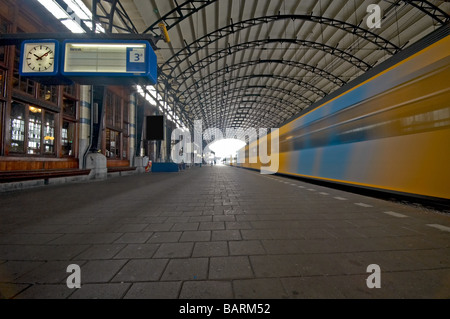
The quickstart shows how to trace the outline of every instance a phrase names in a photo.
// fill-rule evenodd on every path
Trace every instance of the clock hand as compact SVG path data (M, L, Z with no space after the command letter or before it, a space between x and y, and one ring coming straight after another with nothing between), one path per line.
M48 55L51 51L49 51L43 55L39 57L35 54L34 54L37 58L37 60L42 60L42 58Z

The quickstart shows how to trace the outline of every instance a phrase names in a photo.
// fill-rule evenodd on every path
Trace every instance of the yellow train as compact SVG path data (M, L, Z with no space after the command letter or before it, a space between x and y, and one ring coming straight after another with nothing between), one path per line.
M307 109L297 118L279 128L279 168L278 173L410 195L450 200L450 37L446 28L446 34L432 44L424 47L423 41L415 45L370 71L359 83L349 84L333 97ZM246 147L247 160L239 166L260 170L261 163L250 164L248 160L248 151L258 147L259 140Z

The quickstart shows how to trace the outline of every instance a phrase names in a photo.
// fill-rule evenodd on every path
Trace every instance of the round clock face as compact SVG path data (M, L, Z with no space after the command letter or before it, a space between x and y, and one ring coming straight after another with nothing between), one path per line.
M55 54L53 45L39 44L34 45L29 45L26 51L26 64L32 72L52 72L54 69L54 62Z

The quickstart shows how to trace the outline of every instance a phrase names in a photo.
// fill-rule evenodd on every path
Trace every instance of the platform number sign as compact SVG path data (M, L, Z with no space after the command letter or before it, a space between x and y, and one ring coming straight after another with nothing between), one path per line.
M130 52L130 63L145 63L145 50L141 48L133 48Z
M128 58L127 67L127 72L142 72L146 70L146 56L145 52L146 52L145 48L128 48L127 51Z

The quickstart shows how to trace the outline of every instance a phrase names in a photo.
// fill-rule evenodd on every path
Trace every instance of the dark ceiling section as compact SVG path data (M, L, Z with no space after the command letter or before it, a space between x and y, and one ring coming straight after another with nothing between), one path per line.
M157 24L164 23L172 39L170 45L159 41L160 55L158 91L173 108L186 126L191 126L195 120L202 119L205 127L215 127L220 128L277 127L283 122L429 33L450 21L449 11L450 5L444 1L411 1L403 0L379 1L357 0L350 1L312 0L205 0L192 1L170 0L90 0L96 2L98 21L110 26L109 31L149 34L159 39L161 33ZM379 4L383 12L383 28L369 29L365 20L369 14L366 7L373 3Z

